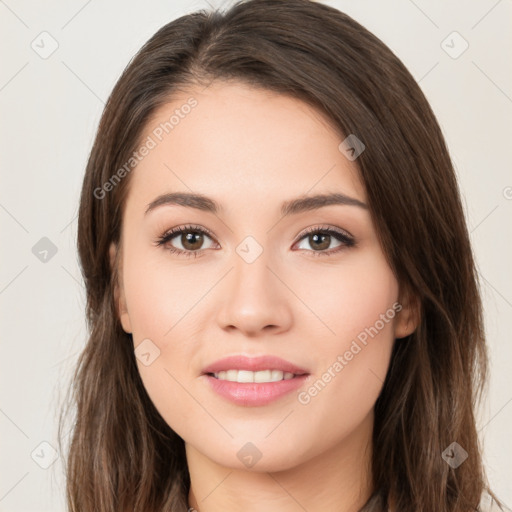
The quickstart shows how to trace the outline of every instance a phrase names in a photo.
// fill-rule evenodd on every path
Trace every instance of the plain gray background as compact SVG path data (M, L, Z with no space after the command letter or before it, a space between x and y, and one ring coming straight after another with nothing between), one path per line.
M85 165L106 98L129 60L156 30L179 15L210 6L207 1L158 1L134 2L81 0L48 2L0 0L0 28L3 65L0 70L1 144L0 226L2 235L0 277L1 339L0 438L1 442L0 511L65 511L61 457L56 452L56 419L75 361L86 340L84 316L85 296L75 251L77 206ZM488 398L480 413L479 425L491 487L508 505L512 504L512 435L512 381L511 376L512 280L510 270L512 258L512 176L511 170L512 115L512 4L511 0L451 1L404 0L400 1L341 0L325 2L347 13L378 36L399 56L419 83L435 111L449 147L458 175L481 280L491 360L491 375ZM227 2L208 0L212 6L228 6Z

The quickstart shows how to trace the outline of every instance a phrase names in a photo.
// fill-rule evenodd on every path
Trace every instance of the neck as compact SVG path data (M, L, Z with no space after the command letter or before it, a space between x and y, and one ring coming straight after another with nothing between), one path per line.
M258 512L277 509L281 512L296 512L302 509L311 512L357 512L366 502L372 493L371 476L371 436L374 416L370 415L352 434L330 449L287 469L276 471L264 471L246 470L219 465L186 443L186 452L191 484L188 497L190 507L198 512L226 512L243 510L247 512Z

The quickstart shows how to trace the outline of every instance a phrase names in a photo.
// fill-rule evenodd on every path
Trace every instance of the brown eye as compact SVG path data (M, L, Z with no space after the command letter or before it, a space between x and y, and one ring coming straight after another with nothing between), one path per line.
M317 256L325 255L326 256L334 254L344 249L354 246L355 242L353 238L344 232L335 230L332 228L313 228L309 230L301 237L298 248L307 250ZM308 247L300 247L304 244L303 240L307 242ZM332 242L337 242L337 246L331 247ZM327 250L331 248L332 250Z
M196 250L200 249L202 244L204 240L204 236L198 232L189 232L180 235L180 241L182 245L185 250Z
M166 247L170 252L187 256L197 256L204 250L211 247L203 247L208 238L213 244L213 240L206 230L202 228L190 226L185 226L183 227L175 228L165 234L157 240L157 245Z
M308 235L308 239L310 246L316 249L321 250L325 250L329 248L331 241L331 236L327 234L315 233L317 234Z

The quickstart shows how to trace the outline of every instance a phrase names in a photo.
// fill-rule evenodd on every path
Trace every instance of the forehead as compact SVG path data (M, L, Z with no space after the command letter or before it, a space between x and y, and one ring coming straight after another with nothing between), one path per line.
M322 112L295 98L240 83L216 81L206 87L193 87L175 94L172 99L157 110L142 131L141 144L149 148L132 172L128 202L149 203L157 193L176 191L196 192L216 197L222 205L225 200L261 206L273 201L281 203L284 199L309 193L340 192L365 201L365 194L355 162L348 160L338 147L345 137Z

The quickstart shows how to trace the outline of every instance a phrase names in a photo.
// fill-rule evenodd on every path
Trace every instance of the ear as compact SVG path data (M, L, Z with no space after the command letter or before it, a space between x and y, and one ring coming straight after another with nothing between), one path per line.
M112 242L109 249L109 255L111 271L115 279L114 288L114 299L117 313L123 329L127 333L131 333L132 331L130 319L126 305L122 276L121 254L116 244Z
M400 306L400 309L397 308L398 313L395 321L394 330L395 339L403 338L413 333L419 325L421 316L420 309L420 302L417 296L408 291L404 291L400 296L398 302Z

